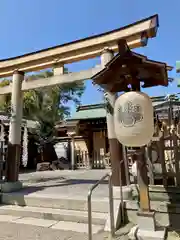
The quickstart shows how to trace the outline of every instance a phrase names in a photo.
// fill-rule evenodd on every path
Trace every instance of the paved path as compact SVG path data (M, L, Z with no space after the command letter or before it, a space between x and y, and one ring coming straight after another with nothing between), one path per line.
M86 198L89 188L105 174L111 170L84 170L70 171L65 170L63 171L54 171L40 172L28 173L20 174L20 181L22 181L25 188L20 191L25 194L29 194L34 193L38 194L49 195L55 194L59 196L65 196L69 197L80 196ZM0 221L0 240L62 240L88 240L87 234L74 232L70 231L64 231L50 228L49 226L43 227L25 224L8 222ZM101 185L93 194L93 196L103 198L108 196L108 187L107 183ZM108 233L99 233L93 236L93 240L106 240L110 239ZM116 238L116 240L127 240L127 230L121 229L119 234ZM176 233L170 233L168 239L169 240L175 240L180 238Z
M54 195L61 197L61 196L72 197L82 197L86 198L89 190L91 186L103 176L111 170L82 170L72 171L66 170L64 171L52 171L40 172L26 173L20 174L19 180L23 182L24 188L19 192L26 194ZM32 240L52 240L84 240L88 239L87 234L61 230L53 229L49 226L41 227L45 225L34 226L22 223L21 218L19 221L15 220L12 223L12 220L4 222L4 220L0 222L0 240ZM108 196L108 185L106 180L93 194L93 196L103 198ZM99 233L94 235L93 240L98 240L109 239L109 233ZM116 238L118 239L125 240L126 239L123 235Z
M36 226L26 225L25 224L7 223L0 222L0 240L88 240L88 238L87 234L83 234L75 232L69 231L64 231L56 230L48 228ZM110 236L106 233L100 233L93 236L93 240L110 240ZM121 232L119 232L115 238L115 240L128 240L126 229L125 230L121 230ZM180 234L173 232L174 233L169 233L168 236L167 240L176 240L180 239Z
M61 231L43 227L34 226L22 224L10 223L5 223L1 222L0 225L0 240L88 240L88 235L70 231ZM106 233L100 233L93 236L93 240L109 240L110 238L108 234ZM123 236L121 232L121 236L118 236L114 239L119 240L128 240L127 236Z
M80 196L86 198L89 190L91 186L103 176L111 170L85 170L69 171L63 170L65 171L58 171L36 172L32 173L20 174L20 181L22 181L25 188L20 191L25 194L29 194L33 193L45 195L51 194L52 195L56 194L56 195L69 197ZM101 186L96 189L93 194L93 197L98 198L103 198L108 197L108 185L106 180L105 184L101 184Z
M35 226L26 225L22 224L8 223L0 223L0 240L72 240L84 240L88 237L83 235L85 234L81 234L73 232L69 232L54 230L47 228Z

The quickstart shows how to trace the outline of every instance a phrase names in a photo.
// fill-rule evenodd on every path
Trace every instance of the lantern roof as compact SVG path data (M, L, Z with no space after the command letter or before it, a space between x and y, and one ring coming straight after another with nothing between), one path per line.
M130 50L125 39L120 40L118 45L119 47L119 53L115 56L107 63L103 69L91 78L94 82L94 83L99 85L105 89L111 92L116 92L127 91L129 84L133 85L142 83L143 88L151 87L160 85L164 86L168 86L168 76L167 72L173 69L164 62L160 62L148 59L146 56L136 53Z

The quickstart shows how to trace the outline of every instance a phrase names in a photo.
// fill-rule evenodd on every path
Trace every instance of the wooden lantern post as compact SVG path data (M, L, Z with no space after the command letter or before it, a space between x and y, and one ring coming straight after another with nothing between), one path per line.
M109 60L101 71L92 77L92 80L97 84L101 86L108 92L112 92L116 93L119 92L136 91L140 91L140 83L143 83L143 88L151 87L156 86L168 86L168 78L167 71L172 69L172 67L168 67L165 63L150 60L145 56L136 53L131 51L128 46L125 39L121 39L118 45L119 49L119 53L113 57ZM136 148L137 163L138 173L139 196L140 198L140 207L141 211L146 212L150 212L150 206L148 186L148 179L147 168L145 159L144 148ZM131 86L129 89L129 85Z

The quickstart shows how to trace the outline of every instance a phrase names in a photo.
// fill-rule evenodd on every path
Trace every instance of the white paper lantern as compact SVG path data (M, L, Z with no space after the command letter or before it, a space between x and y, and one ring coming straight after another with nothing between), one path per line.
M140 147L145 145L149 143L152 138L154 131L154 119L152 102L148 95L144 93L131 91L123 94L116 100L114 110L114 118L115 130L117 138L123 145L130 147Z

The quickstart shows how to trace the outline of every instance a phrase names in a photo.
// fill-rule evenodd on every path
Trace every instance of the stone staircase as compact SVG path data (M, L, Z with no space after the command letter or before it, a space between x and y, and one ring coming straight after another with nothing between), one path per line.
M19 192L12 193L5 193L1 194L0 217L0 222L13 223L17 225L17 229L18 228L22 229L23 225L28 225L34 227L42 227L52 231L57 230L62 231L58 233L66 235L68 231L72 238L63 238L61 239L87 240L88 226L87 199L82 197L76 197L72 198L64 196L56 195L47 195L32 193L25 195ZM108 239L108 234L103 231L108 215L109 206L108 199L104 198L105 199L92 199L92 224L93 222L92 230L94 235L93 240ZM130 220L135 223L138 220L135 220L136 216L137 208L135 201L126 201L126 208L128 216ZM128 239L127 234L132 226L131 225L126 229L121 228L118 239L126 240ZM159 209L163 207L161 202L156 202L152 204L153 209L158 207ZM158 216L160 222L164 221L164 213L160 220ZM173 235L173 238L170 235L168 239L175 239ZM51 236L52 232L49 233ZM81 235L74 235L79 234Z
M78 232L88 234L88 220L87 203L87 199L82 197L78 197L70 198L57 195L45 195L33 193L25 195L19 192L15 192L11 193L1 193L0 218L0 222L11 222L30 225L45 227L61 230ZM109 206L108 203L108 199L92 199L92 227L93 235L103 231L108 215Z

